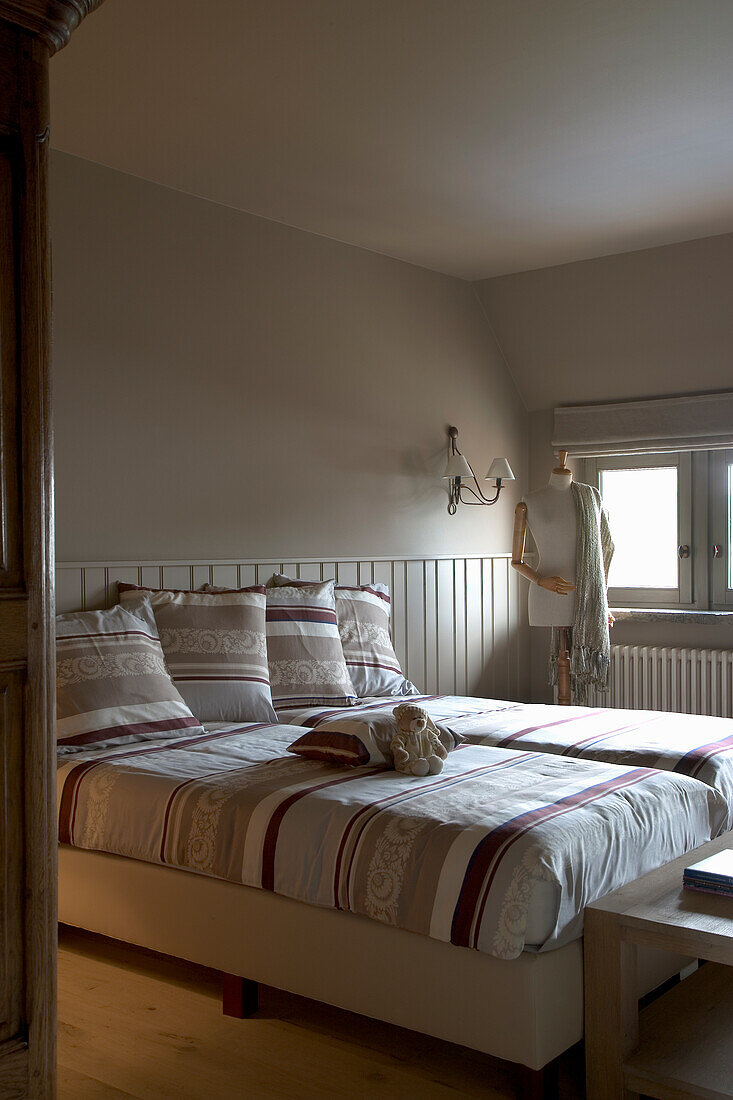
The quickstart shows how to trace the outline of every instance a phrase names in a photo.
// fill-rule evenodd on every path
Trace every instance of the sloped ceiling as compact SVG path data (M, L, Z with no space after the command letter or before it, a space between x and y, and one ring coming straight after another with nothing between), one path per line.
M52 65L53 143L60 150L204 198L465 278L475 279L732 231L733 227L733 3L725 0L251 0L108 0L82 26Z
M733 309L730 302L733 283L733 234L484 280L475 286L528 410L543 410L561 404L580 404L727 389L733 388Z

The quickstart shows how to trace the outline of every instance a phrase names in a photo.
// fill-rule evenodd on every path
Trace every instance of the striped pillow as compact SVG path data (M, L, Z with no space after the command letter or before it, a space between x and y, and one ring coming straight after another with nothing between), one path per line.
M405 678L391 640L390 623L391 600L388 587L380 583L359 586L335 585L335 591L338 626L345 659L355 691L360 698L379 696L406 696L419 694L413 684ZM318 582L297 581L280 574L274 574L268 583L268 587L286 585L308 585Z
M202 732L200 725L174 685L167 670L161 646L144 622L119 606L109 610L58 615L56 620L57 678L57 741L60 749L70 751Z
M323 720L289 746L287 751L306 758L346 766L381 765L391 768L394 764L391 748L391 741L399 728L392 712L386 713L381 709L370 714L332 716ZM436 724L439 738L445 749L450 753L464 739L444 725Z
M346 706L356 704L357 698L345 661L337 624L333 581L308 586L286 586L267 589L267 638L268 660L273 701L276 710L288 707L325 705Z
M118 582L120 602L132 612L146 600L150 601L170 674L184 699L202 722L271 722L276 720L270 691L265 630L265 588L258 586L219 593L150 589Z

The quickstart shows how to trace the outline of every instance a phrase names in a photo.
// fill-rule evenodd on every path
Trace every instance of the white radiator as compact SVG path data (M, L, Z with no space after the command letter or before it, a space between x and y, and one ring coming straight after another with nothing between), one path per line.
M733 717L733 651L689 648L612 645L609 689L606 693L590 689L588 705L633 709L645 709Z

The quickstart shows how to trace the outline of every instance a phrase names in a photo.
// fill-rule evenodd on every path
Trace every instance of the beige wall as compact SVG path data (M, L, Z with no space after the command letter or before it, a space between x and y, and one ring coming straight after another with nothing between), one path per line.
M732 385L733 310L730 305L733 282L733 234L714 237L495 278L475 284L529 410L543 410L562 404L588 403L728 388Z
M174 558L492 553L510 550L513 509L527 478L526 415L470 284L176 192L55 152L51 178L55 322L54 344L57 549L59 560ZM441 474L445 456L445 426L456 422L466 451L483 473L494 455L508 455L519 480L493 509L464 509L449 519Z

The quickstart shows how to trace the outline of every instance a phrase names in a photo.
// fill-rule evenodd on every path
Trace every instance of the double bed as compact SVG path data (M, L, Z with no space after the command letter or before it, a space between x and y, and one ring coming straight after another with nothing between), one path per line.
M186 959L444 1038L538 1070L582 1037L582 913L586 903L720 834L730 823L725 748L710 757L720 779L717 787L669 767L650 766L646 741L623 762L567 757L552 738L570 716L564 708L546 708L540 730L537 707L488 700L420 697L423 706L467 738L449 757L442 775L418 779L379 768L344 768L294 757L286 748L324 713L324 707L288 712L278 724L217 725L199 736L90 750L59 758L58 800L60 835L59 915L62 922ZM688 961L648 952L640 958L639 992L647 992ZM377 717L395 704L380 698L343 712ZM594 712L599 734L620 721L617 711ZM518 744L520 728L542 746ZM706 725L699 749L711 739Z
M733 724L729 720L573 707L546 707L457 693L459 664L455 561L450 568L453 615L447 632L442 624L444 562L421 562L422 600L408 599L416 575L412 563L388 563L388 576L377 584L380 563L371 562L369 584L361 585L361 568L344 584L273 577L275 592L260 586L265 566L253 565L255 587L222 588L246 579L241 566L132 566L119 592L126 610L69 612L60 622L62 684L58 725L59 915L61 922L218 969L227 975L225 1004L259 981L519 1063L529 1088L541 1090L543 1068L583 1036L583 910L595 899L719 835L733 824ZM289 751L298 740L341 738L388 747L393 707L406 695L426 710L453 747L439 776L397 774L380 752L359 759L312 759ZM466 684L474 608L481 631L475 657L495 674L502 631L498 615L503 564L463 569ZM112 579L120 567L65 567L81 584L61 606L106 606L114 600ZM396 632L427 675L435 657L435 682L452 671L452 694L413 695L391 641ZM638 952L638 991L645 994L690 961L647 950ZM223 711L245 705L259 711L224 724ZM390 591L398 584L404 613L390 616ZM430 628L430 570L435 581L435 629ZM343 572L344 564L318 563L315 573ZM120 697L147 682L148 699ZM180 587L140 589L149 575L152 582ZM90 579L99 574L104 586L94 595ZM505 656L512 677L522 664ZM411 626L415 608L422 608L422 621Z

